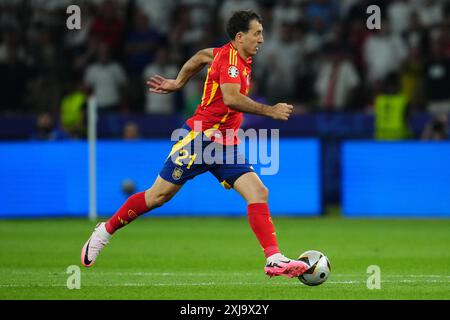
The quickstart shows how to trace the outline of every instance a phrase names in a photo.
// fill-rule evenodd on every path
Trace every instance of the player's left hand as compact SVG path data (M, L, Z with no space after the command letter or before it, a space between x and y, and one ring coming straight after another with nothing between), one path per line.
M177 81L173 79L167 79L159 75L154 75L156 76L153 76L146 82L149 87L149 91L154 93L163 94L167 94L176 91L180 89L180 87Z

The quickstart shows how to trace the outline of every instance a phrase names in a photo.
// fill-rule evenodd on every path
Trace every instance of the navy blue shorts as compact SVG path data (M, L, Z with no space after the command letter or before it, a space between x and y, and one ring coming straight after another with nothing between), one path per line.
M225 146L211 141L201 132L195 132L185 124L181 129L178 142L174 144L171 151L164 164L159 174L162 179L178 185L182 185L188 180L192 179L196 176L208 171L212 173L225 188L229 189L233 187L234 183L239 177L248 172L254 172L253 166L248 161L239 151L237 145Z

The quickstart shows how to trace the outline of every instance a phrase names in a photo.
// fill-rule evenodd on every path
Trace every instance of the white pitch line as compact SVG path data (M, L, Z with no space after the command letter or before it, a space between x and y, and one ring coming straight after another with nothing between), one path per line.
M299 282L284 283L250 282L195 282L191 283L120 283L112 284L90 285L85 286L88 287L150 287L165 286L169 287L182 286L215 286L238 285L259 285L282 286L298 286ZM7 288L21 288L44 287L66 287L66 285L60 284L0 284L0 287ZM348 280L336 281L330 280L325 283L334 284L363 284L367 281L359 280ZM422 280L381 280L381 283L420 283L424 284ZM428 280L427 283L450 283L450 280Z
M87 274L94 274L98 276L105 275L132 276L156 276L169 277L173 276L180 277L186 276L187 277L207 277L220 275L231 276L259 276L261 273L251 272L228 272L224 271L210 272L144 272L131 272L98 271L94 272L90 272ZM414 274L404 275L382 274L382 278L450 278L450 275L438 275L434 274L426 275ZM332 277L360 278L358 277L366 278L368 274L337 274L331 273ZM13 271L12 274L44 274L44 272L26 271ZM46 275L53 276L60 276L67 275L64 273L58 273L46 272Z
M380 275L383 277L401 277L408 278L406 277L419 278L450 278L450 275L419 275L415 274L405 275L399 275L385 274ZM365 277L368 275L364 274L332 274L334 278L335 277Z

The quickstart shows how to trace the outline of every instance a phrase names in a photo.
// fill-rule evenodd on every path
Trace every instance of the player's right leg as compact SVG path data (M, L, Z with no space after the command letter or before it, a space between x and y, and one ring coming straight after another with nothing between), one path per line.
M108 243L112 235L119 229L127 225L141 215L156 208L161 206L168 201L181 189L182 185L175 184L165 180L158 176L153 186L144 192L137 193L129 197L114 215L106 222L102 222L97 225L91 236L86 242L81 251L81 261L84 266L88 267L92 266L101 251Z
M281 254L278 245L274 226L271 217L268 204L268 190L255 172L247 172L239 177L234 183L233 187L246 201L248 205L248 219L251 227L261 245L266 257L266 264L264 268L265 273L271 277L275 276L296 277L306 272L308 268L307 264L298 260L288 258Z

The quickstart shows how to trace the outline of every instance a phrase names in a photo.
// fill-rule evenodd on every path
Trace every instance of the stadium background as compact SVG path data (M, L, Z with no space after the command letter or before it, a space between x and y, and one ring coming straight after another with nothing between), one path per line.
M139 191L148 188L164 157L164 152L150 155L154 139L166 139L194 110L201 96L205 69L179 93L166 96L150 95L144 81L155 72L172 78L184 62L199 49L219 46L227 41L224 31L224 22L233 10L253 8L263 16L265 42L254 63L252 98L271 104L284 100L295 105L295 114L287 124L253 116L245 117L243 128L280 128L281 138L314 138L320 146L315 153L299 149L283 152L284 164L279 172L295 179L279 177L269 184L272 190L297 189L300 201L297 208L283 205L280 197L272 196L277 213L321 214L330 206L343 206L345 214L388 215L450 215L450 204L445 200L450 190L450 176L447 114L450 109L450 5L448 1L225 1L11 1L1 1L0 83L0 124L2 185L0 195L4 205L0 215L55 214L49 206L60 209L59 214L83 214L87 207L86 187L81 180L72 188L66 186L75 178L64 173L83 166L83 155L72 164L61 157L58 171L50 162L58 154L64 154L62 144L69 146L86 138L86 97L92 93L97 94L99 109L98 135L100 139L122 140L124 144L103 157L111 168L105 176L99 163L99 184L109 185L108 192L100 185L99 196L118 199L100 211L107 216L128 196L122 190L122 184L131 180ZM72 3L81 7L81 30L68 30L66 9ZM370 15L365 11L370 4L377 4L381 10L381 30L369 30L365 24ZM125 153L132 153L134 162L139 163L117 173L123 162L115 159ZM147 141L148 149L126 151L138 139ZM186 213L179 204L180 200L162 211L175 214ZM41 192L29 192L27 204L20 201L19 191L37 187ZM47 200L56 191L65 200L50 205ZM356 156L372 146L376 149L364 160ZM306 166L294 163L306 157L314 157ZM388 173L381 182L374 169ZM381 140L392 141L387 149L377 142ZM22 142L13 149L7 143L11 140ZM354 139L363 140L368 144L351 144ZM214 212L214 206L206 206L204 212ZM46 157L38 146L43 141ZM77 202L79 210L70 209ZM86 170L77 177L86 177ZM411 198L421 201L419 206ZM428 160L416 157L418 153ZM433 195L424 192L433 189Z
M194 111L202 93L205 69L177 94L160 96L148 94L144 81L154 73L173 78L184 62L199 49L220 46L227 41L223 25L232 11L251 8L262 15L265 41L254 61L251 98L271 105L280 101L294 104L294 115L286 123L255 116L245 116L243 128L280 129L280 174L261 177L271 190L270 203L280 237L288 254L293 255L302 247L324 249L339 272L330 283L330 293L321 288L303 294L310 298L448 298L448 218L450 214L450 143L448 139L448 115L450 108L450 0L375 1L289 0L282 1L146 0L89 1L53 0L0 0L0 216L1 262L9 261L2 269L5 276L0 285L1 298L121 298L121 265L132 265L127 284L127 298L239 298L297 299L297 292L278 281L275 291L258 291L259 254L243 220L204 217L208 216L245 216L245 204L234 192L226 191L207 174L192 181L172 201L132 226L98 265L110 274L88 273L85 281L96 290L77 296L64 291L66 265L77 263L74 254L93 226L87 219L52 219L58 217L88 217L88 161L86 100L94 92L98 102L98 209L101 216L111 216L130 193L150 187L170 147L169 135ZM210 273L210 278L230 290L218 295L213 286L192 284L195 290L181 291L182 287L172 287L171 269L177 276L173 284L219 266L230 265L219 277ZM385 284L396 288L378 295L368 295L364 285L365 268L376 261L391 273ZM139 257L130 264L124 253L148 251L148 233L158 237L158 248L152 248L152 259L165 259L168 270L145 274L149 261ZM66 29L67 7L74 3L81 7L81 30ZM381 30L368 30L366 8L375 3L381 10ZM58 238L56 266L44 261L42 250ZM141 291L140 281L161 282L161 275L168 276L159 291ZM229 259L235 246L248 250L237 255L247 263L246 268ZM160 216L193 216L182 220L156 219ZM200 266L197 262L210 254L217 259ZM431 286L413 290L420 280L426 280ZM184 270L179 270L173 256L184 260ZM202 253L192 253L192 243L203 248ZM245 241L238 237L231 242L228 235L248 235ZM183 239L184 245L178 248L171 238ZM242 271L243 278L227 272L232 270ZM318 216L312 221L298 216ZM378 217L373 220L355 219L359 217ZM345 272L359 275L345 278ZM406 280L397 281L402 273ZM215 255L220 245L221 256Z

